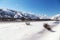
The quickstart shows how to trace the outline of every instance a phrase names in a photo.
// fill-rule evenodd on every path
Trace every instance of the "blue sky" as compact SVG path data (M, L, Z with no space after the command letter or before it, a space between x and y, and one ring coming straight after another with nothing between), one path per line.
M20 11L20 10L28 12L32 12L36 14L42 14L40 15L44 14L48 14L46 15L51 16L58 14L60 14L60 0L0 0L0 8L6 8L15 10Z

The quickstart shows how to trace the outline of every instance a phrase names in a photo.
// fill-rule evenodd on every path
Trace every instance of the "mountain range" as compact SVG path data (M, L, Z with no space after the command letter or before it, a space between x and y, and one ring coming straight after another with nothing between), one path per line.
M9 9L0 9L0 18L12 18L25 19L33 19L31 20L36 19L53 19L58 20L56 19L60 20L60 14L53 16L51 18L47 16L43 15L44 16L38 16L28 13L23 13L22 11L18 11Z

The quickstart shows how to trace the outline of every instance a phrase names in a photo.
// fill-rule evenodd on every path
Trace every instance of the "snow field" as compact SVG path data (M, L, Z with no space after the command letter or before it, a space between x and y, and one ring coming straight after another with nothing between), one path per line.
M31 25L26 25L25 22L13 22L9 23L11 22L4 23L0 23L0 40L59 40L59 36L60 34L59 35L60 31L59 33L60 28L59 30L60 26L59 28L60 24L57 24L56 27L51 28L57 32L51 32L46 30L43 26L44 23L48 23L51 24L54 22L48 21L44 21L42 22L30 22Z

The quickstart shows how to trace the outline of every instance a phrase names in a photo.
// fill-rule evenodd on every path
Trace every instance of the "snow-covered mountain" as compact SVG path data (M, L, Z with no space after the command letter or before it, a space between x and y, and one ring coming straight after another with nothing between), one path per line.
M30 19L28 18L33 19L41 19L37 16L32 14L26 13L20 12L22 11L19 12L14 10L6 9L0 9L0 18L20 18L24 17L26 19Z
M60 14L58 14L54 16L50 19L59 20L60 20Z
M50 18L49 16L45 15L40 15L40 16L30 13L23 12L21 11L17 11L9 9L0 9L0 18L19 18L23 19L21 18L28 19L49 19L60 20L60 14L54 16Z

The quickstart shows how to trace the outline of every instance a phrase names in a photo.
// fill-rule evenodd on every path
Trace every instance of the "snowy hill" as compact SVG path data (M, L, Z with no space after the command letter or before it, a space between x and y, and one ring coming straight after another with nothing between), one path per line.
M60 14L58 14L54 16L50 19L59 20L60 20Z
M50 18L49 16L45 15L41 15L39 16L31 13L27 13L19 11L8 9L0 9L0 20L2 18L6 18L4 19L1 20L5 20L7 18L15 18L14 20L18 19L21 20L42 20L40 19L46 20L50 20L51 19L56 20L60 20L60 14L54 16ZM8 20L9 20L10 19L8 19ZM12 20L13 19L11 19L11 20Z
M26 13L20 12L22 11L19 12L14 10L6 9L0 9L0 18L20 18L31 19L41 19L37 16L32 14Z

